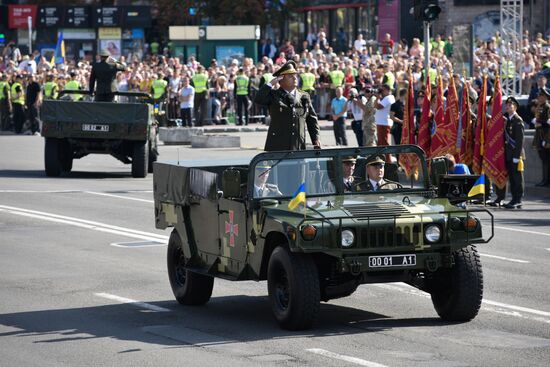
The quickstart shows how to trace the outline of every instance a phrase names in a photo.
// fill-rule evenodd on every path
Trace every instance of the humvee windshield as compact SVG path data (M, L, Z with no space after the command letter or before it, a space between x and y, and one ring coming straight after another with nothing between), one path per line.
M254 179L253 198L257 199L272 198L285 198L292 197L301 184L305 183L306 197L341 194L371 193L376 191L373 184L380 182L379 190L390 191L426 190L424 182L424 173L422 169L422 165L418 165L418 175L412 179L407 177L404 170L396 163L381 163L385 160L382 154L378 160L375 156L365 154L351 156L318 157L306 158L297 158L257 162L254 168ZM398 159L403 162L418 160L417 153L400 153Z

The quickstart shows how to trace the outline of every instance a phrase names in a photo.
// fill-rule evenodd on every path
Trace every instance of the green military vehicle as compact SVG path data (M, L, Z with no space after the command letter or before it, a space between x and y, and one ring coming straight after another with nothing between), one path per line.
M131 172L133 177L146 177L148 172L152 172L152 164L158 157L157 144L157 127L151 102L152 98L148 93L118 92L116 94L135 101L134 103L117 103L82 101L74 101L70 98L55 100L45 100L41 107L40 115L43 122L42 135L45 139L45 171L47 176L58 176L63 172L70 172L73 164L73 159L78 159L91 154L109 154L126 164L131 164ZM64 91L60 94L73 94L90 95L87 91Z
M427 174L427 164L422 150L415 145L261 153L249 160L209 163L201 162L155 163L154 190L156 228L174 227L169 239L167 260L169 280L177 302L186 305L201 305L207 303L212 293L214 277L232 280L267 280L269 297L274 315L281 327L293 330L309 328L317 318L320 302L351 295L360 284L394 282L405 282L430 294L436 311L443 320L466 321L475 318L481 305L483 290L482 268L476 244L487 243L493 236L493 217L486 209L470 210L455 204L467 199L468 186L476 179L459 176L449 179L441 160L432 161L432 175ZM376 192L365 189L367 165L372 159L387 154L399 154L399 160L417 162L419 169L418 179L408 179L396 164L386 164L383 173L386 181ZM348 191L343 174L350 156L355 160L353 187ZM303 182L306 204L290 209L289 204ZM490 234L484 237L481 226L490 222ZM431 176L436 177L443 190L433 187Z

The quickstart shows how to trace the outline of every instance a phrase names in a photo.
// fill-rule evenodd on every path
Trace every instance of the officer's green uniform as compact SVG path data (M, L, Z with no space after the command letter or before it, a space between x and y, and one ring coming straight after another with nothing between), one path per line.
M537 185L542 186L550 185L550 107L548 100L543 103L539 103L536 109L535 116L536 120L535 131L535 135L533 141L533 146L538 152L539 156L542 161L542 166L543 174L542 181ZM546 88L541 88L540 92L550 96L550 91Z
M505 113L506 122L505 133L505 158L510 186L510 190L512 197L512 201L508 204L516 205L521 204L524 192L523 168L520 160L524 159L523 145L524 141L524 124L522 118L516 113L510 117ZM515 103L517 108L519 105L516 99L512 97L507 99L507 103Z
M235 86L234 91L237 103L237 110L238 120L237 125L248 125L249 119L248 106L249 100L248 98L250 90L250 82L248 77L241 72L237 76L235 80ZM243 117L243 109L244 111L244 120Z
M44 95L45 99L57 99L58 97L58 86L56 82L52 81L49 81L44 84L43 90L44 88Z
M194 112L195 122L196 126L202 126L206 116L207 85L208 81L208 74L201 72L196 72L192 78L191 83L195 89L194 104Z
M0 81L0 129L6 131L4 130L9 130L11 122L10 119L10 84L6 81Z
M273 89L270 84L265 84L260 89L255 99L255 102L268 107L271 117L271 123L269 128L265 146L265 151L298 150L306 150L306 126L312 142L315 144L319 142L320 130L318 123L317 117L310 100L309 94L296 90L290 93L281 88ZM292 61L288 61L284 66L272 75L275 77L283 75L296 73L296 64Z

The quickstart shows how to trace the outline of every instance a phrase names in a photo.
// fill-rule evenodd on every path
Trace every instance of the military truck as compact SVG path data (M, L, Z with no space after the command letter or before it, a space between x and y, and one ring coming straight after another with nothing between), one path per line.
M78 94L87 96L91 93L84 91L62 91L59 100L44 100L40 113L43 122L42 135L45 139L45 171L47 176L58 176L63 172L71 172L73 161L91 154L109 154L126 164L131 164L132 177L146 178L148 172L152 172L152 164L158 157L156 124L152 103L152 99L149 94L136 92L117 92L116 94L128 99L133 99L133 103L118 103L83 101L74 101L70 98L64 99L62 95Z
M317 318L321 302L352 295L360 284L395 282L404 282L429 293L436 311L443 320L468 321L477 315L483 296L482 268L476 245L487 243L493 236L492 214L484 209L466 209L449 202L449 192L433 187L430 176L447 174L438 161L433 162L432 175L428 174L424 153L418 146L401 146L315 150L261 153L251 159L209 162L154 163L154 191L156 227L162 229L172 227L167 253L168 278L176 300L183 305L203 305L210 299L215 277L238 281L244 280L267 281L269 298L276 321L285 329L299 330L311 327ZM366 190L366 165L372 157L391 155L418 166L418 175L408 178L396 164L385 163L384 178L394 189ZM346 191L343 178L344 163L351 155L355 163L353 191ZM305 203L290 209L295 201L297 187L304 187ZM469 192L467 187L455 180L452 184L452 195ZM482 224L491 226L489 235L482 234Z

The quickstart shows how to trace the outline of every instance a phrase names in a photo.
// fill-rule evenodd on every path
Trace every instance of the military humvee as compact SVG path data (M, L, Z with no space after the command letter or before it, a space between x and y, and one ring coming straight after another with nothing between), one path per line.
M45 171L48 176L58 176L63 172L71 172L73 159L81 158L89 154L109 154L126 164L131 163L132 167L131 172L133 177L146 177L148 172L152 172L152 164L158 157L156 124L151 103L152 99L149 94L136 92L117 92L116 94L135 101L135 103L117 103L82 101L75 101L71 99L45 100L41 108L40 114L43 122L42 135L45 139ZM59 96L73 94L90 95L88 91L62 91Z
M210 299L214 276L232 280L267 280L269 297L274 315L281 327L296 330L309 328L317 318L320 302L351 295L359 285L368 283L405 282L430 294L436 311L443 320L466 321L475 318L481 305L483 289L482 269L476 244L486 243L493 237L493 218L485 209L469 210L450 204L447 192L439 191L432 185L423 151L418 146L403 146L260 153L251 160L219 162L215 165L192 162L176 164L154 163L154 192L156 228L173 227L168 246L167 260L169 280L177 302L186 305L203 305ZM384 177L392 182L393 190L367 191L361 188L366 179L366 163L371 157L398 153L399 160L414 159L419 165L418 179L408 179L396 164L385 164ZM354 177L355 188L348 192L343 184L343 162L352 155L356 161ZM291 211L289 204L301 183L305 183L306 206L299 205ZM484 238L481 225L486 219L491 225L491 235ZM432 172L443 174L437 161L433 163ZM453 192L468 190L454 181Z

